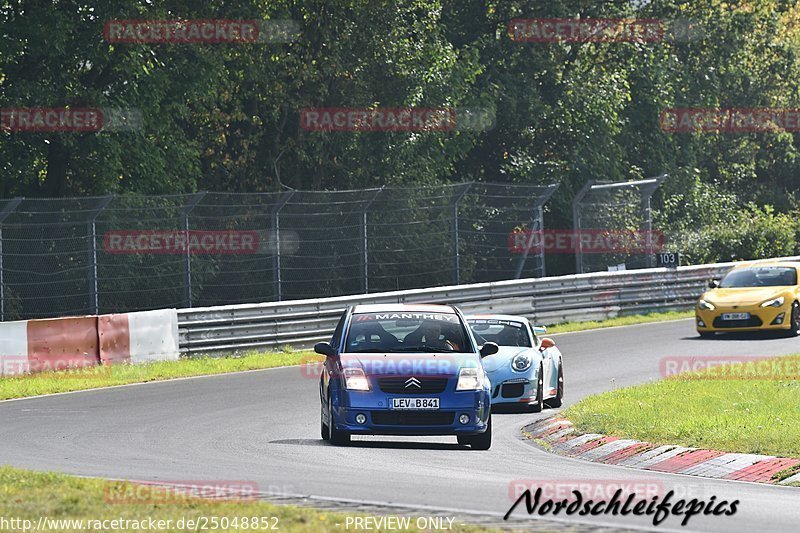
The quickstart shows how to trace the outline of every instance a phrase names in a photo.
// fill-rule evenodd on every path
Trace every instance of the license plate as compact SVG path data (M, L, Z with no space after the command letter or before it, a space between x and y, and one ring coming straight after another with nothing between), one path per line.
M439 409L439 398L392 398L391 404L391 408L395 410L435 410Z
M746 320L750 318L750 313L725 313L721 315L723 320Z

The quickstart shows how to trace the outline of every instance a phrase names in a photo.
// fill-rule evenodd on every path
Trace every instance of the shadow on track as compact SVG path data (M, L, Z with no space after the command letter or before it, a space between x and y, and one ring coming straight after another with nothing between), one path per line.
M546 418L551 416L559 411L559 409L554 409L546 407L539 413L534 413L527 405L503 404L492 405L492 414L502 415L505 414L525 414L534 416L535 419Z
M348 445L343 448L364 448L387 449L409 449L432 450L470 450L469 446L452 443L438 443L403 441L382 441L354 440ZM331 446L330 444L320 439L282 439L269 441L270 444L284 444L310 446Z
M782 332L768 331L759 331L755 332L732 332L718 333L712 338L702 338L698 336L686 336L680 340L711 342L726 341L752 341L775 340L785 340L791 338Z
M320 439L280 439L276 440L268 441L269 444L287 444L292 445L315 446L324 446L328 444Z

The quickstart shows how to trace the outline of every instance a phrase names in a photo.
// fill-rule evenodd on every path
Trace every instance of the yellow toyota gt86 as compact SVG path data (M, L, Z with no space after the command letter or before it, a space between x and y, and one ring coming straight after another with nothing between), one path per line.
M798 273L800 262L766 262L762 263L745 263L729 271L720 281L712 280L709 284L709 290L702 294L695 308L697 330L701 337L711 337L717 332L736 332L770 330L779 330L794 336L800 333L800 289L798 283Z

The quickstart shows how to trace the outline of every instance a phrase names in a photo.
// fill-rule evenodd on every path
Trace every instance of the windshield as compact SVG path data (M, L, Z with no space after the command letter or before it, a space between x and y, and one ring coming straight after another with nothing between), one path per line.
M523 323L514 321L491 319L476 319L467 321L475 335L484 341L489 342L493 342L501 346L528 347L532 347L531 339Z
M346 353L401 353L420 352L425 353L448 352L471 353L472 349L465 329L458 315L445 313L419 313L413 312L389 313L361 313L353 315L346 340Z
M758 287L781 286L792 286L797 284L797 274L795 269L791 267L751 267L733 270L724 277L719 286L721 288Z

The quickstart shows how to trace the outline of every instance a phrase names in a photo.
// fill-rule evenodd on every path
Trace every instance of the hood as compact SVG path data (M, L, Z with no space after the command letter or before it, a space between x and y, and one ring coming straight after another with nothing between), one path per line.
M715 305L723 306L744 305L755 305L782 295L788 289L785 287L773 286L775 287L753 287L731 288L718 288L705 292L701 298Z
M412 354L400 353L363 353L359 354L341 354L340 359L343 368L356 366L362 368L367 376L433 376L456 377L462 367L467 367L480 365L480 359L477 354L467 353L435 353Z
M510 368L510 362L518 354L532 349L527 347L505 346L501 346L496 354L494 354L483 359L483 364L487 373L495 372L497 370Z

